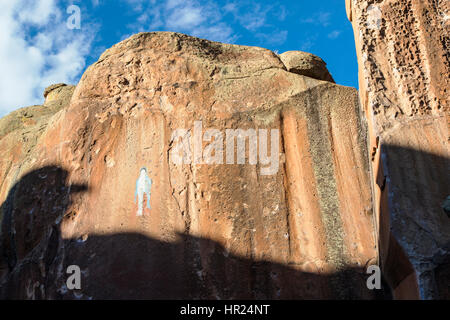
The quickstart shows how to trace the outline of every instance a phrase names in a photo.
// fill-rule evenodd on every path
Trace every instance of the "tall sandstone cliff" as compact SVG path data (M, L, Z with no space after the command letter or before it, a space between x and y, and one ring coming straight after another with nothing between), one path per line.
M321 59L302 52L290 52L279 56L266 49L222 44L174 33L161 32L137 34L106 51L84 74L76 87L58 85L47 89L45 106L22 109L2 120L0 142L3 157L0 166L0 193L2 224L0 297L5 298L50 299L152 298L206 298L210 299L253 298L358 298L363 299L390 298L390 291L385 283L382 290L368 290L366 268L380 262L366 123L355 89L336 85ZM226 163L223 149L223 163L201 164L212 141L225 141L226 129L256 129L258 157L252 160L253 153L245 152L245 163ZM172 136L179 129L185 129L184 136L200 143L203 155L194 149L190 163L176 164L174 149L181 145ZM152 182L150 201L140 209L136 201L142 167ZM77 264L82 270L81 290L68 290L66 269ZM269 164L261 154L265 147L277 164L267 171ZM237 152L243 148L236 144L229 150ZM198 134L200 120L204 136ZM405 276L399 274L397 286Z
M277 55L265 49L221 44L174 33L140 33L110 48L85 73L76 87L59 84L46 89L44 105L21 109L0 120L0 204L1 224L0 297L38 299L166 298L364 298L418 298L437 298L449 298L449 261L448 146L449 4L443 1L346 1L348 16L354 27L359 66L360 92L335 84L322 59L300 51ZM246 153L244 163L227 164L226 129L253 129L256 139L246 147L260 152ZM171 135L179 129L191 140L190 163L176 164L174 152L181 144ZM384 276L383 289L371 291L366 288L366 267L380 264ZM152 182L150 201L141 207L135 202L143 167ZM68 291L66 268L77 264L82 270L82 289ZM199 164L212 159L207 154L223 138L223 163ZM265 147L273 160L265 163L260 151ZM242 150L238 142L232 151Z
M450 250L449 169L448 124L449 120L450 60L450 2L438 0L377 0L346 0L347 14L353 26L358 56L359 71L360 97L368 121L370 146L375 181L376 203L380 204L376 214L378 218L377 228L380 239L380 252L383 263L390 264L391 244L397 245L390 235L389 228L404 249L418 276L421 299L450 299ZM406 286L414 280L410 279L402 290L409 290Z

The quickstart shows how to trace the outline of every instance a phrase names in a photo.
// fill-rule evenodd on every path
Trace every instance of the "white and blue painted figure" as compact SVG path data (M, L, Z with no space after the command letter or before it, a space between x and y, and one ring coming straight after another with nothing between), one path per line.
M151 189L152 181L149 177L147 173L147 169L144 167L142 168L141 168L139 177L136 182L135 199L135 204L136 202L136 198L137 196L138 204L138 210L137 215L142 217L143 213L143 208L144 194L146 194L147 206L148 209L151 209L150 204Z

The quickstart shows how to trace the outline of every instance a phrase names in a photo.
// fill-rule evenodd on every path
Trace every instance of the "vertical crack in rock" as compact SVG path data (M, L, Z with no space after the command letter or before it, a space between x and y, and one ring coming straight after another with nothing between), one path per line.
M304 111L308 116L308 138L310 142L315 177L317 185L317 189L324 227L325 227L327 243L327 260L336 270L336 274L332 276L333 288L336 295L341 298L348 298L348 293L346 289L348 285L347 280L342 272L345 268L343 231L340 213L339 202L332 156L331 135L329 131L330 125L328 115L329 113L328 106L322 105L322 95L327 94L321 90L310 90L309 94L305 95L305 106Z
M292 247L291 242L296 240L292 236L290 218L291 211L289 207L289 184L287 180L288 174L286 162L283 165L283 172L284 180L283 178L284 194L284 201L286 205L286 228L288 231L288 254L289 260L292 260ZM281 140L282 152L286 155L286 148L287 148L284 135L285 127L283 116L283 112L279 112L279 119L281 127Z

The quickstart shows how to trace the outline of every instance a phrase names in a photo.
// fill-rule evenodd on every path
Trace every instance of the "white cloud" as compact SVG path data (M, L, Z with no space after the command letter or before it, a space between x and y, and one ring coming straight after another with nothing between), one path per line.
M326 27L327 26L331 23L330 22L331 13L327 12L320 12L318 15L318 20L321 25Z
M320 25L324 27L326 27L330 25L331 13L329 12L318 12L311 17L304 19L301 20L302 23L314 24L315 25Z
M237 37L234 33L232 28L224 23L219 23L212 26L200 26L192 30L192 35L194 36L206 38L212 40L226 42L233 43Z
M285 43L286 39L287 39L288 31L284 30L285 31L275 31L271 33L267 34L268 33L260 33L256 34L256 37L260 39L264 40L265 43L272 45L280 45L284 43Z
M134 0L124 0L134 7L136 12L140 12L138 18L132 23L127 26L132 32L155 31L171 31L184 33L212 40L226 42L231 42L235 41L237 37L230 26L222 20L222 14L220 8L212 1L182 0L170 0L158 2L154 1Z
M66 20L69 16L64 8L58 8L56 0L45 0L35 1L33 6L26 0L17 0L13 1L1 1L0 6L0 65L0 116L20 107L36 104L40 104L44 101L42 95L45 87L57 82L75 83L85 67L85 59L89 52L94 30L82 22L82 30L69 30L66 26Z
M284 21L287 15L286 7L277 3L269 5L263 5L256 3L253 1L241 1L229 2L223 7L224 14L231 14L236 21L244 28L253 33L259 39L270 45L281 45L286 41L288 32L284 30L279 31L277 27L268 22L279 21Z
M300 43L299 49L303 51L308 51L314 47L316 43L317 39L317 34L314 34L309 36Z
M171 11L169 16L166 21L166 27L173 29L185 29L194 28L201 24L205 21L206 17L202 13L202 9L198 7L187 6L185 7L181 7Z
M341 33L341 31L337 30L336 30L332 31L332 32L328 34L328 38L333 39L334 39L338 38Z
M166 4L166 9L170 10L176 7L182 6L181 5L186 2L183 0L168 0Z
M248 30L253 32L262 27L266 26L266 22L268 13L273 9L271 6L262 6L258 4L240 1L241 2L227 3L223 8L226 13L231 13L234 17L242 26Z
M286 18L288 14L288 13L285 7L283 6L279 6L276 11L275 14L275 15L280 21L284 21Z
M232 43L236 41L240 36L236 32L232 22L236 23L256 35L261 34L260 28L267 28L272 29L275 28L267 23L269 13L273 15L277 20L281 21L285 19L286 15L286 10L283 6L277 5L260 5L250 1L228 2L222 7L217 4L217 2L208 0L168 0L159 2L152 0L150 2L143 0L123 0L137 8L140 14L134 23L127 25L133 32L152 31L171 31L180 32L211 40ZM279 44L286 32L282 30L275 41ZM269 37L257 36L260 39L273 41L270 35L274 33L269 29ZM229 18L230 14L234 20ZM228 15L227 19L224 17Z
M52 16L59 15L59 12L56 7L54 0L44 0L36 1L33 3L21 1L12 1L16 3L16 12L19 23L28 23L40 26L47 24Z

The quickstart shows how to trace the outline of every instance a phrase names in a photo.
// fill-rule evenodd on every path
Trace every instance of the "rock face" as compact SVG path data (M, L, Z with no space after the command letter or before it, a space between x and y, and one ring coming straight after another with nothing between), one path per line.
M13 180L17 179L17 176L11 175L12 170L20 168L24 159L31 157L34 153L34 149L39 140L40 136L45 132L53 115L69 104L72 95L75 87L73 86L61 85L59 89L53 92L50 100L47 98L43 106L38 105L19 109L0 119L0 148L2 156L0 160L0 184L1 190L6 190L3 188L9 188Z
M21 127L3 134L0 145L9 158L0 166L0 195L2 219L2 256L0 296L4 298L75 299L130 298L162 299L167 298L249 299L256 298L388 298L389 290L367 290L365 268L379 263L378 246L366 123L360 109L356 90L287 71L290 67L283 64L287 55L280 57L266 49L222 44L174 33L140 33L108 49L83 75L68 105L46 120L46 125L31 133L37 141L31 149L24 151ZM66 286L67 266L78 265L81 270L81 289L71 290ZM52 94L67 87L61 86L48 93L47 100L58 101ZM406 276L400 267L396 280Z
M64 107L68 105L72 96L75 86L72 86L64 84L59 84L57 85L53 85L45 89L44 96L46 99L43 106L40 105L19 109L0 119L0 139L4 138L5 136L14 131L27 131L31 132L35 129L37 124L47 125L48 119Z
M449 195L449 149L448 145L450 50L449 30L450 26L449 16L450 6L449 1L413 0L392 1L346 0L348 16L353 25L359 64L360 97L369 123L369 132L374 172L378 172L377 200L383 208L376 215L380 217L379 232L381 240L381 255L387 258L389 250L389 222L395 237L404 248L418 275L421 297L426 299L441 298L450 299L449 288L450 219L445 209L445 202ZM382 188L385 179L388 187Z

